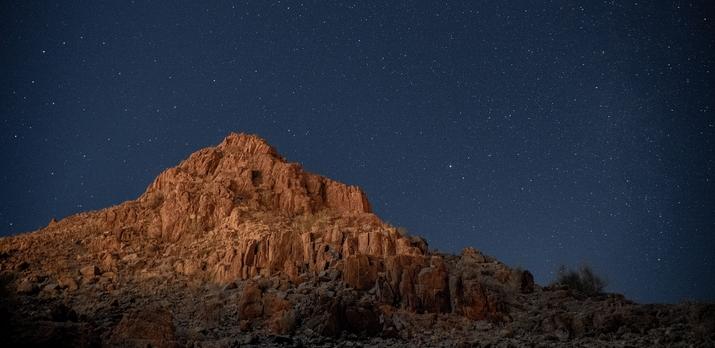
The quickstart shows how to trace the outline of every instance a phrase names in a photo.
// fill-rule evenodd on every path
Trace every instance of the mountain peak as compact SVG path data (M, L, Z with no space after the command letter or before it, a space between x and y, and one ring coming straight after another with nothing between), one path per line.
M202 149L192 154L176 167L168 169L158 176L139 200L143 202L155 202L147 205L160 214L153 214L153 222L143 227L152 229L155 233L174 241L198 222L190 216L201 216L201 229L206 230L226 224L236 207L253 211L269 211L273 213L291 216L315 213L326 209L342 215L371 213L371 207L364 192L357 186L347 185L331 179L304 171L300 164L287 162L275 149L259 136L240 133L230 133L219 145Z
M508 339L507 343L516 346L530 344L553 345L558 338L564 346L613 346L612 341L593 341L622 331L628 346L657 342L661 337L644 342L642 333L675 332L666 342L694 342L697 347L712 342L713 307L641 307L619 296L597 294L591 297L561 286L539 287L530 272L510 267L470 247L457 256L430 251L425 240L381 221L372 211L361 189L304 171L299 164L286 162L266 141L255 135L231 133L217 146L201 149L173 168L163 171L140 198L101 210L77 214L30 233L0 239L0 293L6 284L18 297L0 295L0 319L7 319L0 330L9 330L9 346L155 346L159 347L236 345L235 337L252 335L249 342L288 335L309 339L307 346L326 344L322 336L347 337L358 335L411 340L410 346L468 346ZM375 342L376 346L402 346L402 342Z
M255 134L253 134L230 132L217 147L220 149L227 152L254 154L260 154L258 153L269 154L278 157L280 157L274 147L269 144L266 140Z

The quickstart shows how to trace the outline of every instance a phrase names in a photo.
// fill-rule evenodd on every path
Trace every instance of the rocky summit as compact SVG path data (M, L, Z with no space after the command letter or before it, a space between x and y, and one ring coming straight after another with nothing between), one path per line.
M73 215L33 232L0 239L1 304L3 346L214 347L262 346L357 346L566 347L694 346L709 347L715 346L715 307L710 304L645 305L632 302L617 294L584 294L566 286L537 286L528 271L510 267L471 247L456 255L431 252L425 240L385 223L373 213L365 193L359 188L304 171L299 164L288 162L272 147L256 135L230 134L219 145L197 151L177 166L162 172L139 198L109 208Z

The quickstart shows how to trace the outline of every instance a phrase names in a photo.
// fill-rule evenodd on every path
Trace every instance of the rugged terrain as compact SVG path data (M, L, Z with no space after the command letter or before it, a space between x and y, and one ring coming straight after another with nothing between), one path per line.
M373 214L364 191L303 170L299 164L286 162L268 143L254 135L232 134L217 146L200 150L175 167L162 172L138 199L101 210L72 215L34 232L0 239L0 271L3 281L1 311L4 346L133 346L137 347L322 346L587 346L715 346L715 306L708 304L638 305L617 294L585 295L563 286L539 287L528 271L512 268L470 247L457 256L429 251L426 241L387 224Z

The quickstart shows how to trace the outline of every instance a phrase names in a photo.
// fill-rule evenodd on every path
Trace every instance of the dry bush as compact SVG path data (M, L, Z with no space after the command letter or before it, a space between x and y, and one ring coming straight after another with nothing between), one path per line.
M586 295L595 295L600 293L603 291L607 284L606 280L596 274L589 265L584 264L580 266L578 270L570 269L563 265L559 267L556 278L551 285L561 285L577 291Z
M293 219L292 224L293 229L302 232L307 232L312 230L314 226L321 228L325 227L330 222L331 214L327 209L323 209L314 213L308 213L300 215Z

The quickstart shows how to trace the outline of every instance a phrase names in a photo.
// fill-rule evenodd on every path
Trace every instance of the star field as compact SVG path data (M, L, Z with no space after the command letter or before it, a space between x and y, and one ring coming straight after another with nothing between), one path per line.
M41 228L52 218L105 207L137 197L159 173L200 148L216 144L231 131L258 133L290 160L300 162L309 171L363 187L380 217L426 238L434 249L455 252L471 245L511 265L531 270L540 284L547 284L560 264L575 266L586 261L609 280L609 289L644 303L715 299L715 190L713 174L715 115L713 8L705 1L657 3L527 1L507 2L234 2L177 2L170 5L144 1L35 3L15 1L0 4L0 154L4 169L0 175L0 234L9 235Z

